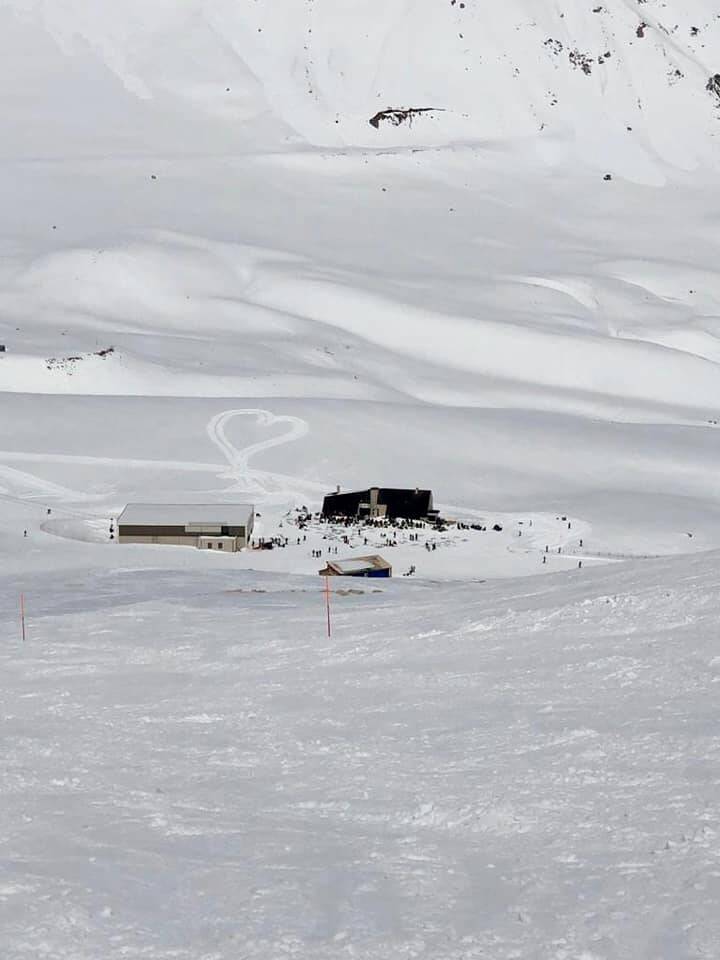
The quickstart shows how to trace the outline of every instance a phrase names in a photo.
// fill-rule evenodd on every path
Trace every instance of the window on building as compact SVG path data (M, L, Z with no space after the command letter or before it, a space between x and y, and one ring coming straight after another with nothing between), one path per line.
M208 549L212 549L212 543L208 543L207 546Z
M224 544L220 542L219 544L218 542L218 549L224 549Z

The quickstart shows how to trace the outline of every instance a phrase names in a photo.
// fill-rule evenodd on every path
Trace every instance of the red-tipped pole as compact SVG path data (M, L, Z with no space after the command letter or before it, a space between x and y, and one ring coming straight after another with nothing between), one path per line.
M24 644L26 640L25 612L25 606L24 595L22 592L20 595L20 606L21 626L21 630L22 640Z
M327 635L329 639L331 636L331 627L330 604L330 578L326 574L325 581L325 594L326 600L327 622Z

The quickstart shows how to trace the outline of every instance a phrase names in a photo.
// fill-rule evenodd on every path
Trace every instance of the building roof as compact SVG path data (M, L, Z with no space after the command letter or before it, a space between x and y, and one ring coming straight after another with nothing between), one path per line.
M334 569L343 574L347 574L356 573L366 569L386 569L391 566L385 559L378 555L341 559L328 561L327 567Z
M352 490L348 491L344 490L330 492L326 496L330 497L339 496L355 496L364 494L376 489L381 494L390 494L397 493L426 495L432 492L430 489L411 487L404 488L396 487L379 487L375 486L362 489Z
M350 560L343 560L331 562L331 566L335 567L342 572L357 572L369 568L375 568L375 564L371 563L366 560L356 559Z
M118 518L118 523L140 526L200 524L205 523L224 526L246 525L250 516L254 513L254 505L241 503L189 504L166 504L132 503L127 505Z

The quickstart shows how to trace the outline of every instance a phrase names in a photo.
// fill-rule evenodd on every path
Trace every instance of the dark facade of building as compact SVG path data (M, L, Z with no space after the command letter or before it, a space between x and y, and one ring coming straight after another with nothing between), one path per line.
M322 514L326 517L343 517L432 520L438 516L433 507L432 491L428 490L395 488L374 488L346 493L338 492L324 496Z

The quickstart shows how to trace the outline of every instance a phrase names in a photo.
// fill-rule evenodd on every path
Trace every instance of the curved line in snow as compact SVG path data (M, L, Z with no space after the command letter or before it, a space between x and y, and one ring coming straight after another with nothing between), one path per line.
M247 489L262 493L269 492L269 481L280 479L280 475L252 469L249 461L262 452L302 438L309 433L308 423L300 418L287 415L276 415L267 410L251 408L224 410L210 419L206 429L209 439L221 452L227 461L231 469L225 473ZM257 424L263 427L272 427L278 424L288 424L288 429L280 435L256 442L240 449L236 448L226 435L226 428L232 419L239 416L247 416L254 417Z

